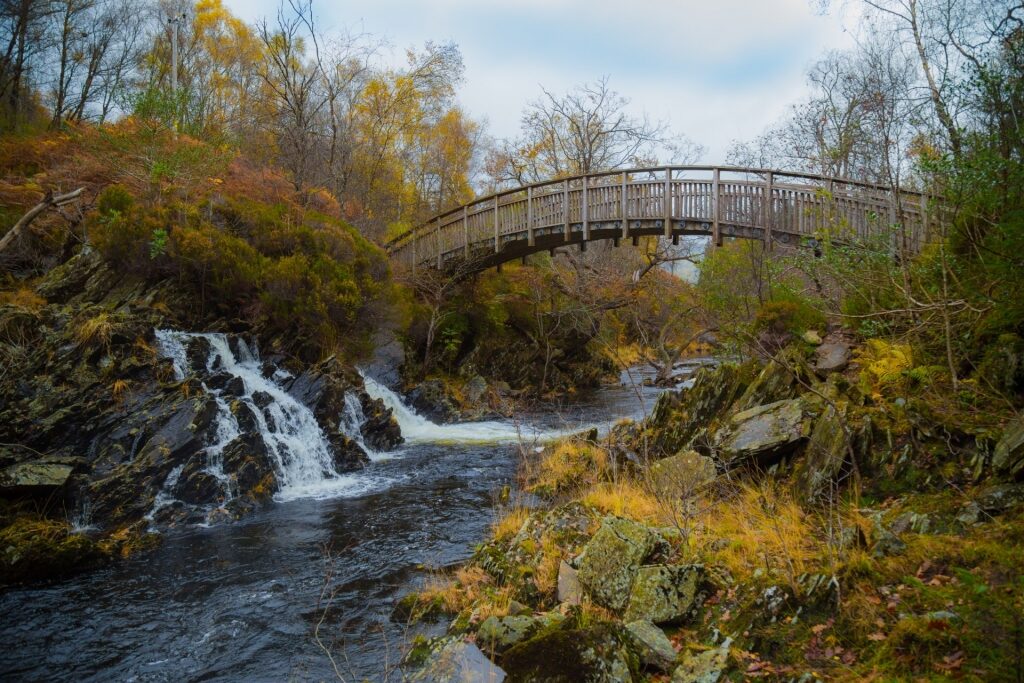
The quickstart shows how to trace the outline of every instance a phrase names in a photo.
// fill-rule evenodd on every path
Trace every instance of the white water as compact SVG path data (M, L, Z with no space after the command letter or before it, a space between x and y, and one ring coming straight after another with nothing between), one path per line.
M545 430L525 424L502 421L488 421L447 424L437 424L420 415L403 401L397 394L370 377L362 375L367 394L382 401L391 410L407 443L514 443L552 440L589 428L584 426L558 430Z
M215 440L205 448L206 470L220 481L227 499L237 494L233 480L223 469L223 452L227 445L241 434L241 427L230 406L235 399L243 402L255 416L257 427L274 463L280 488L274 499L285 501L301 498L327 498L359 495L392 482L368 472L338 473L334 466L330 446L312 411L293 397L278 384L291 376L278 368L269 379L264 376L258 352L237 339L237 356L225 335L216 333L189 333L170 330L156 330L156 337L161 354L172 360L176 377L181 380L196 372L204 376L221 371L242 381L244 387L238 398L202 384L217 403ZM552 440L585 428L547 430L508 421L490 421L439 425L421 416L388 388L363 375L366 392L392 410L407 444L440 443L534 443ZM341 431L364 449L372 462L395 456L367 447L360 429L366 418L357 394L347 393L341 418ZM203 368L191 368L188 352L189 340L204 338L211 346ZM171 492L181 471L180 465L169 475L149 517L162 507L176 502ZM272 399L261 409L253 398L260 391Z
M184 379L193 369L189 366L187 348L188 339L203 338L209 342L211 349L205 368L206 372L223 371L243 381L244 389L239 399L253 411L260 434L274 462L280 488L275 498L282 501L308 497L323 498L359 494L379 486L381 479L361 474L341 474L335 470L329 445L312 411L289 394L274 381L286 378L286 373L276 371L270 379L263 376L258 354L239 339L237 357L232 351L224 334L212 333L188 333L157 329L156 336L162 354L172 359L177 379ZM226 484L230 478L223 472L222 450L241 433L237 420L229 407L230 396L222 396L222 390L209 388L204 384L204 388L215 397L218 407L216 442L206 449L208 471ZM252 397L258 392L263 392L273 399L262 409L257 406ZM347 435L362 445L358 424L350 425L346 419ZM165 505L172 500L160 500Z

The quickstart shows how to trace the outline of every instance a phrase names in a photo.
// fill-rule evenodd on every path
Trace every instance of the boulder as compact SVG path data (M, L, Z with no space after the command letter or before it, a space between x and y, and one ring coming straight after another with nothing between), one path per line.
M667 500L676 500L690 496L714 480L717 474L713 461L709 458L691 450L681 452L674 456L656 461L648 469L649 482L654 492L659 498Z
M655 458L673 455L697 442L699 437L714 425L724 411L746 390L753 372L752 365L742 365L723 364L714 368L703 368L694 373L692 386L675 391L667 391L661 394L650 416L642 425L650 437L646 450Z
M624 619L628 621L643 620L658 624L679 622L688 616L698 602L698 589L704 575L704 568L700 565L685 565L679 566L657 565L640 567L633 582Z
M485 652L501 654L508 649L534 635L541 627L543 622L535 617L523 615L519 616L513 616L498 617L492 616L483 621L477 629L477 642Z
M802 391L801 382L810 383L814 381L813 373L808 366L803 353L798 348L789 348L783 350L771 360L767 362L736 402L735 410L742 411L766 404L797 397Z
M467 382L464 388L464 396L469 403L474 405L478 404L484 399L488 389L487 381L482 377L477 374Z
M557 583L557 597L559 602L571 605L578 605L582 602L583 594L583 588L578 577L578 572L563 560L560 562Z
M728 665L728 661L731 639L727 638L719 647L696 654L690 654L674 672L671 679L671 683L716 683L721 680Z
M622 610L629 600L631 586L640 566L654 548L658 538L654 532L645 526L625 519L609 517L604 519L601 527L585 547L583 558L579 564L578 580L598 604L614 610Z
M446 637L431 642L421 647L423 651L416 647L407 659L407 664L420 666L403 680L431 683L503 683L507 674L499 667L490 661L484 653L474 644L466 642L456 637Z
M994 451L992 461L993 468L997 474L1016 479L1024 477L1024 414L1018 416L1007 425Z
M405 396L407 400L421 415L438 422L447 423L457 421L460 416L456 401L446 385L440 380L424 380Z
M635 651L644 665L665 672L671 671L676 662L677 654L672 644L662 630L649 621L637 620L625 625Z
M849 363L851 356L851 345L841 342L827 342L822 344L815 349L815 360L814 367L815 371L822 375L835 372L839 372L845 369Z
M235 478L240 493L247 493L276 472L273 461L265 443L258 433L241 434L227 444L222 451L222 461L224 471Z
M63 487L71 475L74 468L69 464L40 461L30 461L11 465L0 471L0 489L3 493L17 495L26 494L47 493Z
M988 515L998 515L1014 507L1024 504L1024 484L1010 483L992 485L981 490L976 496L973 502L977 505L980 511Z
M508 673L509 681L522 682L571 683L628 683L632 681L630 656L625 637L616 626L609 624L600 624L587 629L557 629L545 630L537 636L515 646L507 651L502 658L502 666Z
M822 502L832 491L833 483L839 479L849 461L850 440L836 411L832 406L828 406L814 423L804 455L795 466L794 477L797 489L808 502Z
M804 414L803 405L799 399L787 399L745 410L733 415L724 426L713 435L713 444L728 467L749 463L767 467L793 451L807 438L809 429Z

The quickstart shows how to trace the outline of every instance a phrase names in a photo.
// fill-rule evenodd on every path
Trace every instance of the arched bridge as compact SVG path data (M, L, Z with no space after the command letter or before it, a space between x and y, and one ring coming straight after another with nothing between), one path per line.
M570 244L579 244L581 249L590 241L632 239L655 235L677 240L680 235L709 235L718 246L724 237L739 237L795 245L827 228L838 230L843 240L853 241L883 234L892 236L896 253L916 253L931 235L926 195L847 179L776 170L703 166L671 166L594 173L525 186L493 194L446 212L388 242L387 248L394 262L403 268L444 268L459 262L470 270L480 270L531 254Z

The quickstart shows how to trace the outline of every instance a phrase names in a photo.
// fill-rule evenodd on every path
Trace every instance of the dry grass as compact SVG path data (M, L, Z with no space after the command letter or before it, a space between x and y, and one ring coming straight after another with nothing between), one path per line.
M609 457L607 452L598 446L585 441L569 439L548 447L540 460L532 464L526 476L530 482L528 490L549 495L579 490L605 479L609 469Z
M99 345L108 346L112 337L118 326L113 316L106 312L102 312L79 323L75 329L74 334L77 343L84 346Z
M492 524L491 529L492 536L496 540L504 540L516 534L521 529L523 524L527 519L530 512L527 508L518 505L511 508L496 521Z
M23 287L16 290L10 291L0 292L0 304L4 304L11 305L26 310L33 311L37 311L47 305L46 299L38 295L31 289Z
M113 382L111 386L111 395L115 401L120 402L125 399L131 384L128 380L118 379Z
M606 514L622 517L645 523L660 524L664 522L665 506L638 484L628 479L621 479L617 482L597 484L584 493L581 498L582 502Z
M511 600L511 590L495 586L493 579L482 568L474 566L459 567L453 572L439 572L428 577L425 587L419 594L419 599L422 604L429 604L438 601L446 612L454 614L472 605L488 613L483 618L490 615L503 616L507 614Z
M760 567L770 572L779 570L788 578L795 590L797 577L808 570L815 559L821 556L826 541L811 516L776 482L768 480L762 482L742 484L734 496L706 510L696 524L692 538L694 545L705 554L709 561L725 567L737 581L749 576Z

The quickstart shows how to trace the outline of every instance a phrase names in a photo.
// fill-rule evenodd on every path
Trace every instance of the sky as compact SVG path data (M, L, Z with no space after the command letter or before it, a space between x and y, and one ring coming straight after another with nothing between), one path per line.
M489 133L497 139L516 136L523 107L541 94L541 86L557 94L607 75L611 87L630 100L629 110L664 122L706 148L701 163L723 163L731 141L751 139L785 114L787 107L806 91L805 71L828 50L852 47L851 19L834 8L830 14L818 13L816 0L314 0L314 9L321 27L362 31L388 41L381 58L400 65L406 48L429 41L457 43L465 64L465 79L458 98L470 114L487 120ZM274 14L278 0L224 0L234 13L249 21Z

